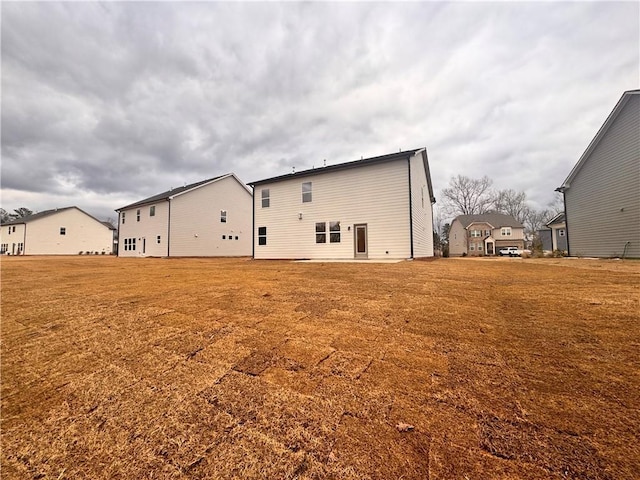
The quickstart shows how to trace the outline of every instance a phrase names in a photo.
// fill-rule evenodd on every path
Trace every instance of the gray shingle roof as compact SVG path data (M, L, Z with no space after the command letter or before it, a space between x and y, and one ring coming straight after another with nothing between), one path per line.
M71 207L57 208L48 210L40 212L24 217L1 224L4 225L8 225L25 224L52 215L68 210L72 209L76 209L100 223L104 223L81 209L75 206L69 206Z
M197 187L221 178L230 174L227 174L215 177L180 187L174 188L156 195L147 198L114 210L119 212L119 211L160 201L169 199L171 197Z
M544 225L549 226L553 224L557 224L565 222L565 214L562 212L555 216L548 222Z
M465 228L474 223L484 222L493 226L493 228L507 227L518 228L524 228L524 226L510 215L495 213L487 213L489 214L469 215L460 215L453 220L458 220Z
M289 179L314 175L322 173L342 170L359 167L371 164L401 159L405 159L415 154L424 148L420 148L370 158L353 161L322 167L315 168L269 178L248 183L248 185L254 186L267 183L271 183Z

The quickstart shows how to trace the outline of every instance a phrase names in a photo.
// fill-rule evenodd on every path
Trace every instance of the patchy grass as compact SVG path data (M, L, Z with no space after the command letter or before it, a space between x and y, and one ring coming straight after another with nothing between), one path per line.
M85 256L53 258L2 258L1 391L2 479L150 478L519 479L635 479L640 471L640 379L639 274L637 262L564 259L459 259L393 264L295 263L224 259L123 259ZM415 427L404 432L399 423Z

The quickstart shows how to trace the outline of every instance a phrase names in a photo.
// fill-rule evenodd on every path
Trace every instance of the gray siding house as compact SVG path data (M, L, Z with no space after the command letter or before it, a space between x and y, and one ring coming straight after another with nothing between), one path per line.
M624 93L619 101L566 179L557 190L564 194L568 249L570 256L611 257L627 257L640 258L640 90L632 90Z
M558 250L562 252L566 253L567 249L567 239L565 217L564 213L559 213L544 225L548 228L537 231L542 244L543 251L554 251Z

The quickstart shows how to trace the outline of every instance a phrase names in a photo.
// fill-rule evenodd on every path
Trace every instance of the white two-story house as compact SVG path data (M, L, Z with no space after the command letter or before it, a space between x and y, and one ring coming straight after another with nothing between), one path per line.
M0 253L12 255L63 255L94 254L111 254L113 247L113 227L95 218L77 207L73 206L43 211L5 223L0 226Z
M257 259L401 259L433 257L432 205L434 201L426 148L417 149L292 173L250 183L254 190L253 213L253 256Z
M118 257L136 257L153 256L157 257L214 256L250 256L252 243L251 232L251 219L252 199L250 190L233 174L231 173L173 189L131 204L116 210L119 214L118 229L119 242Z
M449 233L449 250L450 256L475 256L496 255L501 248L510 247L524 248L524 226L510 215L494 213L475 215L460 215L452 221Z

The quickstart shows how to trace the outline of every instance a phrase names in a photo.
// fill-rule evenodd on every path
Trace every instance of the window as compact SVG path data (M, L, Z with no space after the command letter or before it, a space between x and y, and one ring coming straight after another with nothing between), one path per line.
M60 235L66 235L66 227L60 227Z
M227 211L225 210L221 210L220 213L220 222L222 223L226 223L227 221Z
M16 228L17 227L13 226L12 229L12 230L15 234L16 231Z
M10 236L12 228L10 225L8 228L8 233Z
M480 243L478 244L477 245L477 250L479 251L483 251L483 245L484 244Z
M325 221L320 223L316 223L315 225L316 239L316 243L326 243L326 225Z
M259 227L258 230L258 245L266 245L267 243L267 228L265 227Z
M121 214L122 224L125 224L125 212L122 212Z
M261 192L262 208L268 208L270 205L270 190L268 189L262 189Z
M470 236L473 237L481 237L482 233L482 231L480 230L471 230L470 232Z
M141 211L139 208L137 211L137 220L139 223L141 216Z
M306 183L302 183L302 201L303 203L307 203L312 202L312 182L304 182Z
M560 229L558 230L558 234L560 237L564 237L565 235L565 231L564 229Z
M330 236L330 243L340 243L340 221L332 221L334 222L330 222L330 228L329 226Z
M229 240L233 240L233 236L231 235L229 235L228 238Z
M161 237L162 236L158 235L156 240L158 245L159 244L161 243Z
M501 235L504 236L511 236L511 227L502 227L501 230Z
M471 251L475 251L475 244L473 243L471 243L469 247L470 252Z
M239 239L238 236L235 236L235 240L238 240Z
M487 237L491 235L491 231L489 230L485 230L485 236L487 236Z
M124 241L124 250L127 251L135 251L136 247L136 239L134 238L125 238Z
M149 211L150 217L155 216L155 206L151 206Z
M222 239L225 240L226 240L226 235L222 235Z

